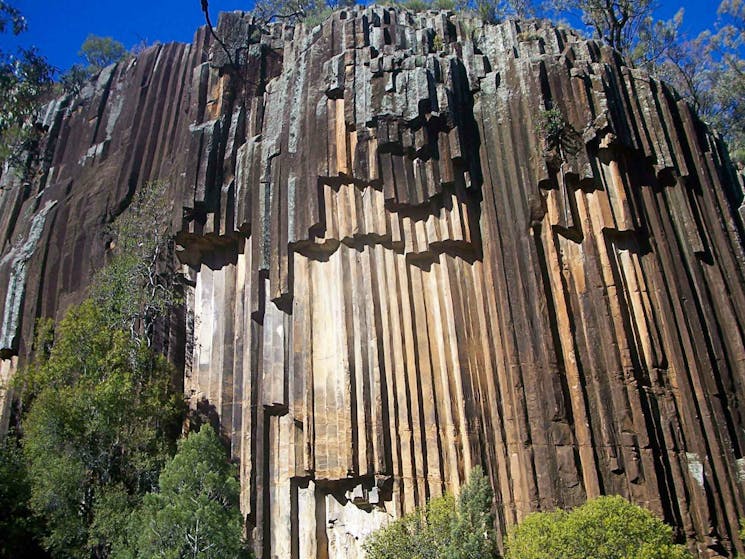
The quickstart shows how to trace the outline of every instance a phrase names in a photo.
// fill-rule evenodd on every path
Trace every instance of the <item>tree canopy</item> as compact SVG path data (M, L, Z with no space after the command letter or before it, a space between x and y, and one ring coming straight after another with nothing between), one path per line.
M618 496L608 496L594 499L571 511L540 512L531 514L511 532L507 540L505 559L586 559L590 556L594 559L692 559L684 546L672 544L672 529L645 509L637 506Z
M0 49L0 160L16 159L29 147L28 143L34 140L33 128L28 121L38 109L40 96L47 91L53 82L54 69L36 49L32 48L19 48L12 52ZM10 32L14 35L18 35L27 30L26 20L18 10L6 2L0 2L0 33Z
M89 297L71 309L56 327L50 319L38 322L33 361L15 377L23 402L21 420L23 451L30 492L28 503L34 515L44 520L42 543L53 557L107 557L114 542L120 539L128 518L146 493L155 489L163 465L172 454L182 421L183 399L173 370L164 357L151 350L149 325L172 299L159 293L164 281L172 275L155 272L169 241L163 212L167 209L162 185L147 184L138 191L129 208L116 219L111 231L117 243L109 263L94 277Z
M242 540L242 517L238 507L239 487L236 468L228 462L226 451L212 427L206 424L200 430L179 441L178 451L172 460L167 463L159 478L159 489L145 496L142 506L131 515L124 538L115 547L112 557L116 559L184 558L201 559L235 559L245 555Z
M161 468L171 452L170 445L180 426L180 399L169 386L172 373L166 361L145 347L135 344L128 332L109 328L102 310L90 299L70 310L55 330L49 355L44 355L45 340L39 339L36 361L18 377L31 404L22 422L23 446L31 489L30 504L33 512L45 520L44 546L56 557L105 557L128 513L145 493L154 488Z
M122 43L110 37L104 37L92 34L89 34L83 43L78 54L82 57L87 64L87 69L90 74L95 74L107 66L120 61L126 56L127 51Z
M470 479L457 499L449 494L431 500L425 507L403 517L372 534L364 544L367 559L414 559L424 557L440 559L486 559L496 556L496 538L493 528L493 517L491 513L492 493L488 480L479 467L471 473Z

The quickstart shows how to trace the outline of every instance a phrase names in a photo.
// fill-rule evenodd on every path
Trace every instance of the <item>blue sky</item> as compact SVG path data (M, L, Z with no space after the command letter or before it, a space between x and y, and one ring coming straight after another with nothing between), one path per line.
M112 37L122 42L127 48L144 40L151 42L159 41L164 42L173 41L190 42L197 27L204 23L199 0L134 0L122 1L100 0L10 0L27 18L29 30L20 37L0 36L0 48L9 50L20 44L26 46L35 45L55 67L64 70L78 60L77 51L89 33ZM684 26L692 36L714 23L719 0L698 0L681 3L668 0L660 0L659 17L670 18L682 5L686 12ZM253 4L252 0L210 0L210 11L215 22L218 11L237 10L249 10Z

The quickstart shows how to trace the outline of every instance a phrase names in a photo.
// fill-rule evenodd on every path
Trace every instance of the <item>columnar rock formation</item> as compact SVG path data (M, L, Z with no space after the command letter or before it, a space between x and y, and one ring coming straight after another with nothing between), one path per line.
M375 6L337 12L319 27L256 26L247 13L222 14L217 30L222 46L201 28L190 45L161 45L104 72L78 96L50 103L41 123L47 131L29 181L6 171L0 210L3 380L29 355L35 317L58 316L82 295L93 271L106 259L105 225L125 210L134 191L149 180L167 181L173 202L173 230L186 277L186 307L166 324L159 342L184 373L184 388L193 405L216 414L240 465L243 509L258 557L354 557L368 532L444 491L458 492L472 467L482 465L493 483L499 534L531 511L573 506L602 493L619 493L663 516L704 558L743 552L736 524L745 511L745 390L745 302L741 187L722 145L669 88L624 64L616 52L539 21L488 26L446 12L413 13Z

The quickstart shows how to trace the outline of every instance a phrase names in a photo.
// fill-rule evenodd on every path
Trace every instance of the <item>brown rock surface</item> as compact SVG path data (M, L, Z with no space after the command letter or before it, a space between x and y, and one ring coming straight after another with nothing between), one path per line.
M231 57L201 28L190 45L156 45L134 60L107 69L78 96L50 103L43 120L48 130L35 178L25 183L6 171L0 196L0 341L3 357L0 379L9 377L28 354L36 317L57 316L81 297L93 271L105 261L105 225L124 210L136 188L153 178L169 182L174 207L172 223L189 283L185 312L171 319L159 340L173 361L184 368L184 387L191 402L216 412L241 469L243 507L258 557L352 557L369 531L446 490L457 492L472 467L481 463L492 480L499 533L532 511L573 506L602 493L619 493L663 516L705 558L745 551L737 536L738 516L745 514L745 336L742 186L720 143L673 92L641 71L627 68L614 51L538 21L487 26L443 12L414 15L387 7L341 11L317 28L276 26L261 36L246 13L222 14L218 27ZM543 118L553 107L567 122L557 146L544 143Z

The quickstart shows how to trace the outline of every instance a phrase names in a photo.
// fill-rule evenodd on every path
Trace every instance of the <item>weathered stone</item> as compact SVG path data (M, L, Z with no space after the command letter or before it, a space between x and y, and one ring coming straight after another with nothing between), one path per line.
M532 511L573 506L602 493L618 493L652 509L705 557L745 552L736 532L744 512L745 260L743 237L743 178L732 169L722 144L666 86L624 65L616 52L544 23L509 21L493 27L446 12L411 13L375 6L340 10L315 30L278 24L258 36L247 13L222 14L218 27L234 65L205 28L196 33L193 44L149 48L133 62L111 68L78 97L55 100L42 117L47 133L36 178L26 185L4 172L0 194L0 299L3 383L29 355L34 321L39 316L57 317L81 298L92 274L105 260L105 225L126 208L136 188L155 178L169 184L179 259L187 276L185 306L165 326L160 344L184 371L184 389L192 404L214 411L240 465L243 509L258 557L348 557L358 555L362 540L370 531L444 491L458 492L473 466L482 465L493 484L499 535ZM559 108L568 126L558 146L549 146L539 133L544 110ZM6 422L10 397L0 391Z

